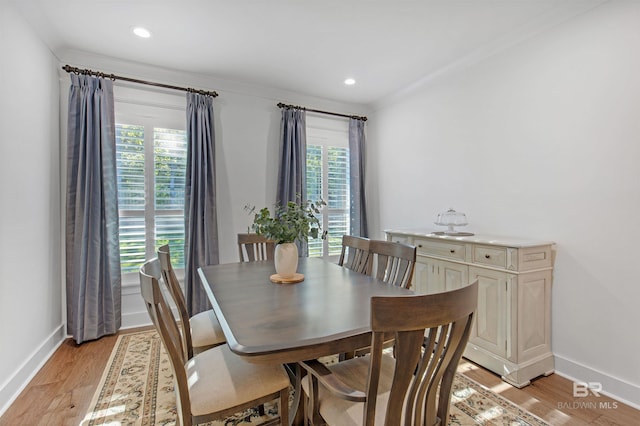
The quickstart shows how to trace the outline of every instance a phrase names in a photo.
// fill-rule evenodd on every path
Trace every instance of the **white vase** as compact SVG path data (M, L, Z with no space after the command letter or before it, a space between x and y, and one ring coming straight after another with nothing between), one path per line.
M292 278L297 271L298 259L298 250L295 243L282 243L275 246L274 261L276 272L280 277L285 279Z

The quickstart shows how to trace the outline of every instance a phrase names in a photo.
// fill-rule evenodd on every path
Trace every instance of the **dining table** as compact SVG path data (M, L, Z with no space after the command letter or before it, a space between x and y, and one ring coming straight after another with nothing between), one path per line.
M305 277L300 283L274 283L270 277L276 273L273 261L244 262L201 266L198 271L202 284L225 335L230 350L250 363L278 363L289 366L295 391L295 402L290 414L290 423L300 422L300 386L301 370L297 362L353 351L371 345L370 302L372 296L406 296L414 294L411 290L393 286L370 276L356 272L320 258L300 258L297 271Z

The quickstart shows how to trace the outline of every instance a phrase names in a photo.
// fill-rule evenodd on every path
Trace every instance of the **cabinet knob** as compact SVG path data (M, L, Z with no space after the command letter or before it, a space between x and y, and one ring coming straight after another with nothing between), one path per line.
M418 247L421 248L423 247L422 244L419 244Z
M451 249L450 252L452 254L456 253L455 252L455 249Z
M490 259L491 256L489 254L485 254L485 258L488 259Z

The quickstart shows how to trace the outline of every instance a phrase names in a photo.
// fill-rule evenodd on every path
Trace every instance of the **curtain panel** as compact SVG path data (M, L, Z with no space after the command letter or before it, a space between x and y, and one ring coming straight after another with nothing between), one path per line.
M118 232L119 226L118 211L113 81L84 75L70 74L70 80L67 146L66 254L67 331L79 343L116 333L121 325L121 280Z
M219 247L218 240L215 168L213 97L194 93L187 93L187 138L188 142L186 176L185 199L185 292L187 307L190 316L212 308L202 287L197 272L197 268L204 265L219 263Z
M354 236L368 237L368 229L366 209L365 190L365 122L362 120L351 118L349 122L349 141L350 163L350 216L351 220L350 227L350 234Z
M307 198L306 181L306 112L300 109L288 108L283 108L281 122L281 140L276 205L286 205L290 200L299 204L306 203ZM304 242L297 242L300 257L308 257L308 243Z

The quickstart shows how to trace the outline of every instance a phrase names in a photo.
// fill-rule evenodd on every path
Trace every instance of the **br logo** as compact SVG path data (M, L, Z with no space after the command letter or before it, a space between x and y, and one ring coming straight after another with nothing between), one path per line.
M573 382L573 397L588 397L591 392L595 397L599 397L602 390L602 384L598 382Z

